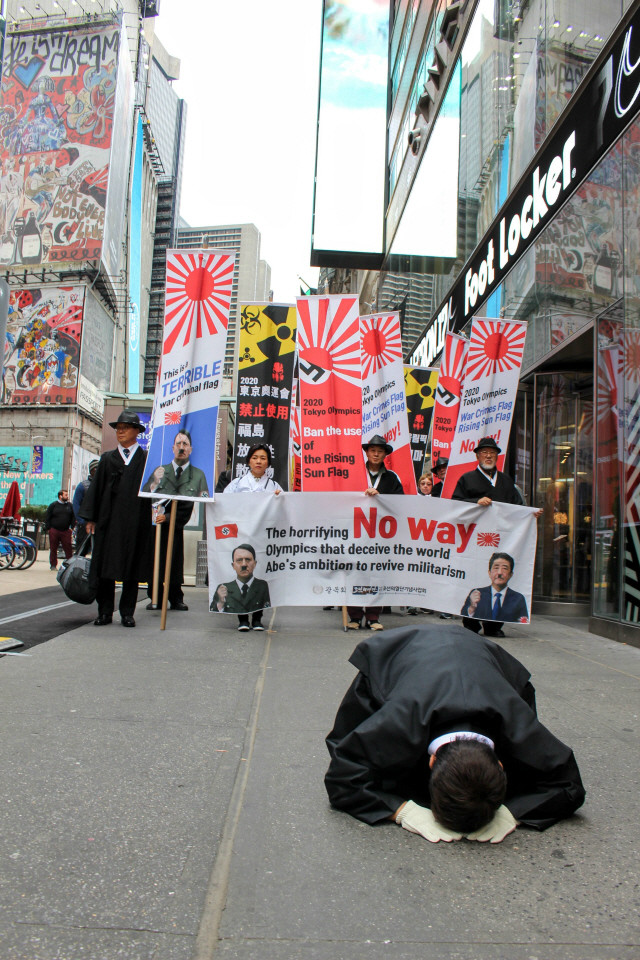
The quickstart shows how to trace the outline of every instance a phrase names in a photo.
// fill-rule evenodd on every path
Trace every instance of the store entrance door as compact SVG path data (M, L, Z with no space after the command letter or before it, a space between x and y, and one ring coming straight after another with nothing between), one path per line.
M593 380L591 375L572 373L537 374L535 378L535 398L536 424L534 473L535 505L544 510L539 533L534 580L534 599L572 603L589 603L591 579L591 550L593 471Z

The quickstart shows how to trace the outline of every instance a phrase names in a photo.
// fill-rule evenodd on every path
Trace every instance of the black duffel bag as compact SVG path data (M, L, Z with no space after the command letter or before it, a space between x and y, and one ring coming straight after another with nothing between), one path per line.
M90 565L91 561L89 557L79 555L85 548L89 538L93 547L93 538L88 535L75 555L63 561L57 575L57 579L67 597L72 601L83 604L92 604L96 598L97 584L91 585L89 578Z

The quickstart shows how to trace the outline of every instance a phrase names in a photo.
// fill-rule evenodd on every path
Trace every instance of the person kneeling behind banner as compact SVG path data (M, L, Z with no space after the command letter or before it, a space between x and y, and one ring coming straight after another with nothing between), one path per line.
M349 661L360 671L342 701L332 730L326 740L331 760L324 782L332 805L371 825L391 819L432 842L466 839L498 843L520 824L542 830L573 814L584 802L585 793L573 752L540 723L536 716L535 692L525 667L493 641L473 636L460 625L405 627L365 639L357 647Z

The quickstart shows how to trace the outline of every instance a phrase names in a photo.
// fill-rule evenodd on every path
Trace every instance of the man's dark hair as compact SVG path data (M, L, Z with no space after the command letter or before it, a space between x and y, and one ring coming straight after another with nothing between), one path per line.
M58 496L58 500L66 491L64 490L60 490L57 495Z
M251 458L256 451L262 450L266 452L269 466L273 465L272 464L272 457L270 448L264 444L257 444L250 447L247 456L247 464Z
M185 429L181 429L177 431L174 437L174 444L177 440L178 436L182 435L187 437L190 445L192 446L192 440L191 435L189 431Z
M437 752L429 783L432 813L436 820L445 827L466 834L479 829L489 823L504 800L506 789L506 777L495 753L488 745L478 741L458 740L442 746Z
M494 562L499 559L503 559L510 563L511 569L511 573L515 572L514 571L515 565L514 559L508 554L504 552L496 552L490 557L489 564L489 569L490 571Z
M235 557L235 552L242 549L247 551L251 553L255 561L256 559L256 555L255 550L252 545L248 544L242 544L235 547L232 552L232 563Z

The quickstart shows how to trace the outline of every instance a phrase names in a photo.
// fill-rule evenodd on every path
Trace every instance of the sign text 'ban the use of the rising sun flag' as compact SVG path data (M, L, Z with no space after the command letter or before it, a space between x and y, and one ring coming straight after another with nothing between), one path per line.
M140 495L193 500L213 498L215 466L215 440L235 257L235 251L169 250L167 255L165 316L161 362L154 403L151 442ZM174 463L174 447L178 434L185 434L191 448L187 465L181 466Z

